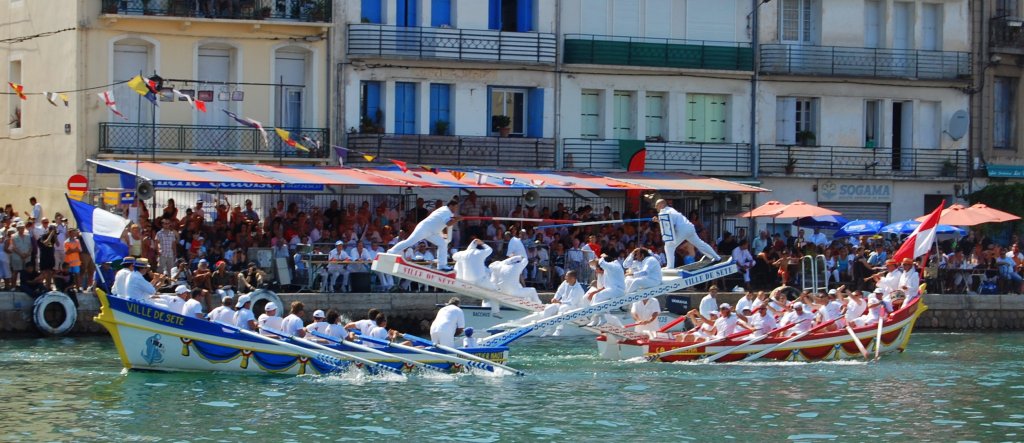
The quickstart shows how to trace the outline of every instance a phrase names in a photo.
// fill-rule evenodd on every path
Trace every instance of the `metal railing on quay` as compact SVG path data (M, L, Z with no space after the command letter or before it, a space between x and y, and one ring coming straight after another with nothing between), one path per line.
M227 126L115 123L100 123L99 140L100 153L127 155L176 155L199 156L236 156L241 157L254 156L280 158L329 158L329 131L323 128L307 128L289 129L293 139L309 151L304 151L286 144L269 128L265 144L262 134L257 130L239 126ZM301 140L301 135L310 138L313 143Z
M566 34L564 46L564 63L573 63L704 69L738 70L751 71L753 66L753 55L750 43L639 37L627 37L600 35Z
M219 1L195 0L103 0L101 13L107 14L210 18L222 19L263 20L280 20L310 22L332 22L333 0L234 0L226 2Z
M994 47L1016 48L1017 49L1024 48L1024 18L1016 17L999 17L990 19L990 45Z
M848 146L810 146L761 144L760 149L760 174L799 174L821 176L867 176L883 178L901 178L944 177L962 179L967 177L968 158L966 150L954 150L911 148L896 149L890 148L875 148Z
M355 56L394 56L437 59L513 62L554 63L556 54L556 40L554 34L535 32L514 32L452 28L401 27L390 25L358 23L348 25L348 53Z
M681 141L645 141L646 155L645 170L683 171L694 172L749 175L751 169L751 146L745 143L697 143ZM563 140L563 169L602 170L626 169L620 163L619 139L568 138Z
M555 144L553 139L540 138L466 136L411 135L399 134L348 134L347 147L351 150L363 152L382 158L393 159L433 166L469 166L540 169L554 167ZM369 163L360 155L350 152L345 164L363 165Z
M968 80L971 75L971 53L965 52L917 50L907 49L867 48L786 44L762 44L760 52L760 72L768 74L808 75L931 79L938 80Z

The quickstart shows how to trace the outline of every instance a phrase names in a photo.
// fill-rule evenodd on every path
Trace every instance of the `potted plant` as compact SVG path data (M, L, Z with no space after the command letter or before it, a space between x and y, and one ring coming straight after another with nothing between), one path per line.
M802 146L816 146L816 135L813 131L807 130L796 132L796 139L798 143Z
M956 176L958 167L952 160L946 159L942 164L940 174L941 172L941 176L952 177Z
M510 127L511 123L511 117L504 115L496 115L492 117L492 128L496 128L499 133L500 137L509 137L511 129Z
M798 160L794 157L789 157L787 161L787 163L785 167L786 174L792 174L795 172L795 168Z
M377 128L373 121L370 117L363 115L360 120L359 132L365 134L377 133Z
M449 135L448 132L450 125L448 121L440 120L434 122L434 128L433 135Z

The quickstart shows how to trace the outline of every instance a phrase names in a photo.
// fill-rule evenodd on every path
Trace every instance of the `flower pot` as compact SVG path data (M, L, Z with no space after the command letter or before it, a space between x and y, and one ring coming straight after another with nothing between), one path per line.
M499 133L500 137L508 137L510 136L511 128L507 127L501 127L503 128L499 128Z

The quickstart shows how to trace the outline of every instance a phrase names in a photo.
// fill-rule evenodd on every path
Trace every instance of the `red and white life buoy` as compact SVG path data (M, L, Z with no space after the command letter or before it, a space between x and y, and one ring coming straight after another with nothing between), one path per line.
M38 329L45 334L53 336L59 336L65 334L73 328L77 319L77 309L72 300L68 295L58 291L52 291L39 297L34 301L33 320Z

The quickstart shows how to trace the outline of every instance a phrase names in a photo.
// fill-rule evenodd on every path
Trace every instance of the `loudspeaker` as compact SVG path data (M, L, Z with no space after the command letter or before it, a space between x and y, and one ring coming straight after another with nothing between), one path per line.
M153 197L155 190L151 182L145 180L141 180L138 184L136 190L136 195L137 199L142 200L147 200Z
M534 207L538 205L539 201L539 194L535 189L530 191L526 192L523 196L524 205L528 207Z

